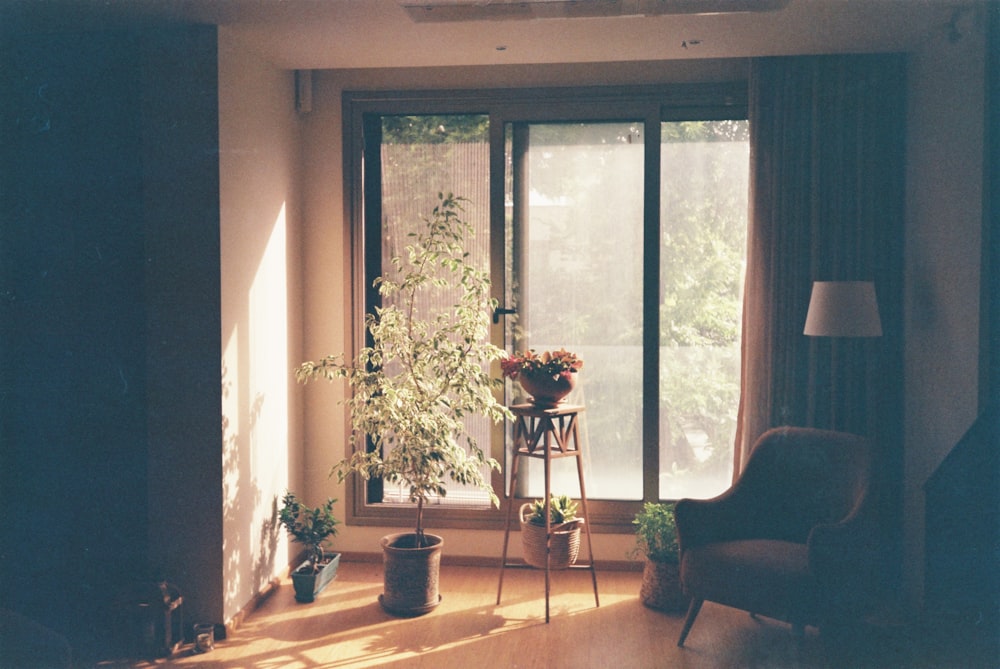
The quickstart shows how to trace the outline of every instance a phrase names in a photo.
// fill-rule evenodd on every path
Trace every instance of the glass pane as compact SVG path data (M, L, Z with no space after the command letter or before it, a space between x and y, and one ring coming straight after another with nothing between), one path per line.
M416 230L439 202L437 193L451 193L465 198L463 219L476 230L467 248L473 262L487 268L489 260L489 158L488 115L444 115L422 116L407 115L382 117L381 175L382 187L382 271L388 273L392 271L391 258L405 254L410 232ZM489 496L476 488L449 482L447 497L429 500L433 503L489 506ZM491 423L483 417L466 418L466 430L485 451L489 452ZM419 311L427 315L451 308L459 299L458 290L449 295L441 295L437 302L417 305ZM407 487L385 484L382 501L407 503L409 493Z
M589 499L642 499L642 432L641 428L642 336L643 145L640 122L517 124L508 127L508 160L507 197L512 225L508 240L512 259L508 284L513 287L517 316L508 319L508 351L531 348L539 352L564 348L577 354L585 361L569 403L585 405L581 437L584 443L587 493ZM575 458L553 462L552 491L557 494L579 495ZM545 494L541 462L521 460L522 472L531 467L520 495L538 498ZM519 387L510 388L516 400Z
M664 500L685 497L703 498L715 496L731 484L734 440L739 391L740 327L746 248L749 149L747 121L662 123L660 367L660 452L659 497Z

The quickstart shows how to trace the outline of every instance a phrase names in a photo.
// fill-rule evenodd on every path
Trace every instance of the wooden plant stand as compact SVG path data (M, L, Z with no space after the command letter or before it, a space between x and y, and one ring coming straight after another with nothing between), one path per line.
M515 493L520 459L524 457L543 459L544 465L546 534L547 542L545 577L545 617L547 624L550 619L549 599L550 593L551 520L549 512L551 497L551 460L568 457L575 458L579 480L580 502L585 520L584 525L588 555L588 564L571 564L569 569L588 569L591 573L596 607L600 606L591 537L590 522L583 473L583 457L578 428L579 415L585 410L583 406L573 405L562 405L555 408L540 408L530 404L519 404L509 407L515 418L513 436L513 457L497 598L497 606L501 601L504 573L506 568L523 568L531 566L517 562L508 562L507 558L511 525L515 505Z

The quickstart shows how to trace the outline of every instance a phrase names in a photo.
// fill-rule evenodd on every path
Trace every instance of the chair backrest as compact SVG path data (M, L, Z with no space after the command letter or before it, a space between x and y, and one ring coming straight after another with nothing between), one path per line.
M753 527L745 528L747 536L805 542L811 528L818 524L837 522L848 516L863 500L868 493L870 478L870 448L868 440L857 435L811 428L781 427L767 431L755 444L746 467L736 484L743 499L752 500L754 511Z

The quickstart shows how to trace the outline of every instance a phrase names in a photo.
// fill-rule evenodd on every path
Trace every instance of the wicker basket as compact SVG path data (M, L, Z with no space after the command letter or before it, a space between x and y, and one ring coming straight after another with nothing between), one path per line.
M585 522L581 517L567 522L551 526L551 547L549 569L564 569L575 563L579 552L581 525ZM546 565L546 538L545 527L528 522L531 512L531 503L525 503L520 510L521 535L524 558L529 565L544 569Z
M675 563L656 562L647 558L645 562L640 592L640 597L643 604L650 608L667 612L682 612L688 609L689 599L683 592L680 582L679 565Z

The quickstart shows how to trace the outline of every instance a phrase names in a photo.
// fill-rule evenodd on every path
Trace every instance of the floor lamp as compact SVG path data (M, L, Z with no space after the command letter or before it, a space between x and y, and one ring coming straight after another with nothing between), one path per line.
M826 337L878 337L882 335L882 331L874 283L863 281L816 281L813 285L804 331L804 335Z
M874 283L863 281L816 281L813 285L804 331L806 336L836 338L872 338L882 336L882 331ZM841 354L836 346L831 350L830 370L831 381L839 376L846 385L844 389L848 394L841 397L840 402L831 394L829 401L827 418L831 427L872 433L876 428L869 410L864 408L858 414L856 406L852 408L855 392L868 386L866 370L862 370L856 375L841 369L842 375L835 374L839 358L846 354L848 360L864 360L866 356L860 351L860 358L856 358L846 350ZM814 396L809 413L815 416L820 407L827 403L813 404L819 399Z

